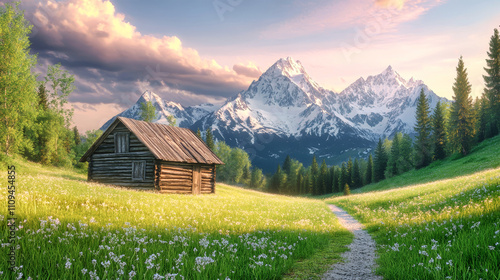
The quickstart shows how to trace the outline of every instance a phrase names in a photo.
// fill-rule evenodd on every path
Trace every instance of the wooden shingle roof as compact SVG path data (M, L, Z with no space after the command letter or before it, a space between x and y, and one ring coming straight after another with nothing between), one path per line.
M154 123L145 122L127 118L118 117L80 159L81 162L85 162L120 122L124 124L151 152L157 159L172 162L197 163L210 164L224 164L193 131L189 129Z

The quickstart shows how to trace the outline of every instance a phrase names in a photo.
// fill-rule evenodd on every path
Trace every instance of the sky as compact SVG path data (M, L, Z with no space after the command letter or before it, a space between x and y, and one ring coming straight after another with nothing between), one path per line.
M452 89L459 57L463 56L472 86L472 97L481 96L483 89L483 79L486 55L490 38L500 23L500 1L430 0L335 0L331 1L261 0L63 0L22 0L21 7L33 26L31 52L39 55L37 70L42 78L48 65L61 63L62 67L75 77L76 90L70 95L69 100L74 109L73 121L80 131L97 129L109 119L135 103L144 90L152 90L165 100L178 102L187 106L208 102L219 103L245 89L278 59L290 56L302 63L309 75L321 85L338 93L360 77L379 74L390 65L405 79L413 78L423 80L437 95L452 99Z

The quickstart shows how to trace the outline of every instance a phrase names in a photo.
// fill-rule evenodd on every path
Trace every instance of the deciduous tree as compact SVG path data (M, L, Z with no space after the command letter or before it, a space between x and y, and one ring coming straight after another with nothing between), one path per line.
M18 152L23 148L32 149L32 144L29 138L24 137L24 130L33 125L38 105L38 100L36 90L37 84L35 75L32 71L37 63L36 55L30 55L30 42L28 37L32 27L24 17L23 12L18 8L18 4L5 3L4 7L0 7L0 152L7 154L12 154Z
M140 104L141 113L140 114L141 120L148 122L152 122L157 119L157 114L155 106L153 105L151 101L147 101Z

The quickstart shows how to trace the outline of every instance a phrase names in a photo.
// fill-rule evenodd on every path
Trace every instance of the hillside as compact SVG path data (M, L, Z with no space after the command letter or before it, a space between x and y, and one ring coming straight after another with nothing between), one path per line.
M499 148L500 136L480 144L469 156L461 158L451 158L420 170L410 172L398 177L362 188L353 195L325 199L326 202L342 207L364 224L375 239L380 257L378 261L379 267L377 272L386 279L500 279L500 214L500 153Z
M298 261L312 256L320 248L330 248L331 252L342 252L344 245L350 242L351 234L341 228L334 216L322 201L267 194L219 184L214 195L166 195L143 191L137 191L86 182L86 176L72 171L46 167L21 160L3 158L2 169L7 170L6 162L16 167L16 177L15 216L18 222L16 259L17 271L8 277L51 279L78 279L98 276L102 279L223 279L268 279L279 278L292 269ZM9 275L7 259L10 248L8 244L9 228L3 222L1 228L3 245L0 249L0 274ZM12 217L7 211L7 195L0 198L1 220ZM324 267L312 266L320 276L337 257L336 253L331 255ZM6 172L1 172L0 180L7 181Z
M483 170L500 167L500 136L486 140L474 147L470 154L466 157L456 154L443 160L437 161L426 167L418 170L412 170L395 177L387 179L377 183L368 185L360 189L353 191L355 193L390 189L414 184L425 183L443 179L453 178L465 175L470 175Z

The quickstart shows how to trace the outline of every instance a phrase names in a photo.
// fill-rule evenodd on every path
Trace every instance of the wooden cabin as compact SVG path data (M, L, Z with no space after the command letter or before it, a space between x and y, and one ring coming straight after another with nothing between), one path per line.
M214 193L216 180L216 165L224 164L206 145L195 133L188 129L118 117L96 141L82 157L79 162L89 161L88 180L107 184L146 189L155 189L163 193L202 194Z

